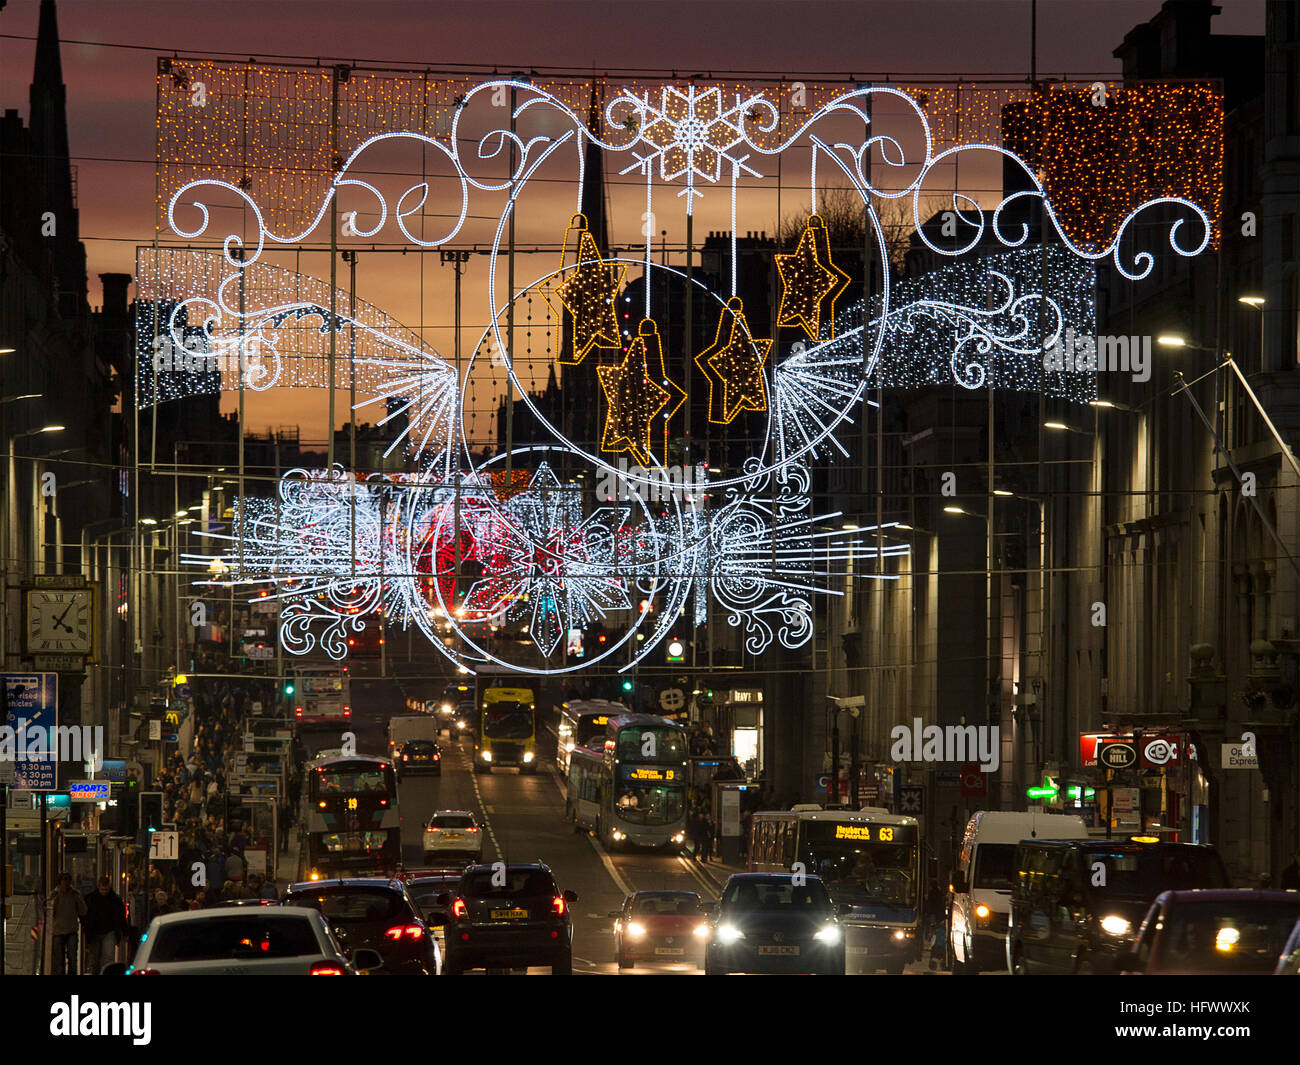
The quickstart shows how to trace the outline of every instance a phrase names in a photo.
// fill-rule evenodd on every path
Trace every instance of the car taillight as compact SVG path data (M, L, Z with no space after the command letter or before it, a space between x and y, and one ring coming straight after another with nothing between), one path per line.
M452 906L452 916L457 919L465 919L467 916L467 909L463 900L458 898L453 901Z
M409 761L409 756L405 754L403 754L402 759L403 763Z
M378 803L382 806L387 806L389 801L385 798L381 798Z
M384 937L394 941L400 940L405 926L392 926L384 932Z
M432 756L432 760L439 761L440 759L440 754L436 753Z
M144 969L134 969L131 971L131 975L160 975L160 971L154 969L146 968Z
M310 975L345 975L344 969L336 964L332 963L319 963L310 969Z
M468 833L476 833L481 830L477 827L468 827L464 830Z
M384 934L385 937L394 941L400 940L404 935L409 939L420 939L424 934L424 930L422 926L413 924L402 926L403 925L394 926L386 930Z
M564 916L567 908L565 900L562 896L556 896L553 900L551 906L552 915L557 916Z

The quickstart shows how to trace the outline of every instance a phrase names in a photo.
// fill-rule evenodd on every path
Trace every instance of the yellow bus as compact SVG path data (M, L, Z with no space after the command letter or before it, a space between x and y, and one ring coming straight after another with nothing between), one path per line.
M481 690L476 718L474 764L475 772L488 773L495 766L517 766L520 773L535 773L537 768L536 751L536 713L534 695L532 689L497 687L489 687Z

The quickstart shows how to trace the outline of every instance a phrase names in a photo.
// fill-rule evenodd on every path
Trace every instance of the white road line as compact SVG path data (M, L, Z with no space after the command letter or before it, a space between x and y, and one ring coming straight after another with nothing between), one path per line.
M717 887L696 867L695 862L680 855L676 859L688 873L704 888L706 896L711 900L717 898Z
M609 855L594 836L588 835L588 840L600 858L606 870L624 896L634 893L632 889L622 877Z
M462 762L468 766L471 783L475 792L477 802L481 810L485 827L496 851L498 859L504 860L504 853L499 844L487 812L489 808L484 804L477 780L477 775L473 770L472 762L462 747L461 754Z

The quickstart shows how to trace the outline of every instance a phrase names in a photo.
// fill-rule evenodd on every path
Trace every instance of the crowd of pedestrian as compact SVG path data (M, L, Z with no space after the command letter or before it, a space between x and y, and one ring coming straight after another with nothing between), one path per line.
M242 737L255 700L267 705L275 698L270 685L245 679L195 678L193 685L194 725L188 751L174 750L166 762L154 772L151 789L162 792L162 822L175 825L178 836L177 861L150 862L147 850L128 847L123 899L105 876L84 897L72 888L72 875L63 872L49 899L49 928L54 950L53 973L75 972L79 925L85 952L85 972L96 973L113 958L118 944L125 941L129 953L153 916L215 906L237 899L278 899L276 883L248 866L254 842L286 851L300 783L297 764L289 767L290 785L278 805L279 840L253 839L253 827L236 816L238 801L231 802L227 781L235 755L243 750Z

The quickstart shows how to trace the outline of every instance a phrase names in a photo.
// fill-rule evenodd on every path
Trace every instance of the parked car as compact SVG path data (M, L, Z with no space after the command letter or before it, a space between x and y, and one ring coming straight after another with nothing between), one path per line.
M1273 973L1287 954L1288 938L1300 921L1300 892L1263 890L1194 890L1163 892L1152 904L1130 949L1116 958L1116 970L1129 973L1203 974Z
M354 975L379 969L382 965L380 954L363 946L347 952L320 913L313 909L293 906L215 908L162 915L152 920L130 965L114 963L104 967L105 975Z

